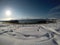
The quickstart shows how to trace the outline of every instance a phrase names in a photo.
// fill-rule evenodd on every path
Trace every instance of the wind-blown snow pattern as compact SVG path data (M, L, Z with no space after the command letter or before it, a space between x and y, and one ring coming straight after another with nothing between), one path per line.
M60 23L56 23L44 24L22 24L24 25L20 24L12 24L0 23L0 45L60 45L59 41L60 43Z

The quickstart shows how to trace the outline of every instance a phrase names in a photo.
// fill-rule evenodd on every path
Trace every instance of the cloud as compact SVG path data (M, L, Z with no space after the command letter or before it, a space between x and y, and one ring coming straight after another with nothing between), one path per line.
M58 6L57 6L51 9L50 10L48 14L49 16L53 17L60 18L60 5Z

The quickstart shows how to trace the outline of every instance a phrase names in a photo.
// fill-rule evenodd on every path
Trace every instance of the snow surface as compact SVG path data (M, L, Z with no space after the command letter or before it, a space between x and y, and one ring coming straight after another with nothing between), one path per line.
M23 24L5 24L7 23L3 24L5 23L0 23L0 45L60 45L59 41L60 43L60 23L56 23L44 24L25 24L27 25Z

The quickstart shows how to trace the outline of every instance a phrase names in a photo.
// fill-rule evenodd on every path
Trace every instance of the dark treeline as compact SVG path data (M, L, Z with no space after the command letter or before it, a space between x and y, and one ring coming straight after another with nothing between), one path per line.
M42 24L51 23L55 23L56 21L56 19L23 19L25 20L21 19L23 20L16 20L4 21L4 22L8 23L6 22L10 23L21 24Z

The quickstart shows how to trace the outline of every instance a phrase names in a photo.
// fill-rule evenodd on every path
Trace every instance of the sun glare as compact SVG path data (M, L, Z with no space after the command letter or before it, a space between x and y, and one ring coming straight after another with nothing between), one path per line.
M14 18L3 18L5 19L1 19L4 20L10 20Z
M10 16L11 15L11 11L10 10L6 10L5 14L7 15L5 16Z

